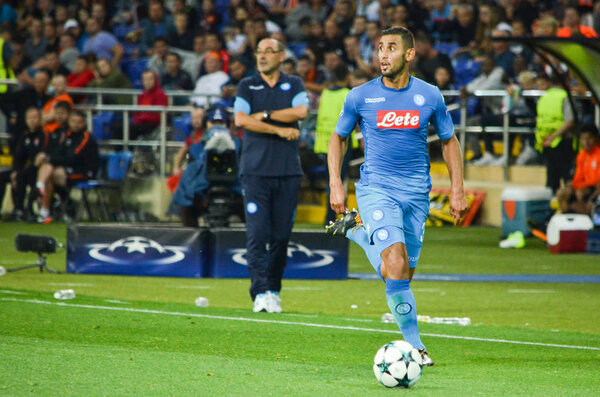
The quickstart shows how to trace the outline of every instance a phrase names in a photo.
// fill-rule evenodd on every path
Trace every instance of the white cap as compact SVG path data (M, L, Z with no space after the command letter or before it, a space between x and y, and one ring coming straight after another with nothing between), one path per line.
M495 29L500 31L504 31L510 33L512 36L513 31L512 26L505 22L500 22L496 27Z
M79 24L77 20L72 18L66 21L64 25L64 29L65 31L71 28L75 28L79 27Z

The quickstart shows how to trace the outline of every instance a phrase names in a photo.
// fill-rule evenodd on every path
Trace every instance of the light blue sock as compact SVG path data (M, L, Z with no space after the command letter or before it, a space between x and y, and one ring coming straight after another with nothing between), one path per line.
M381 278L381 264L382 260L380 255L377 251L376 245L371 245L369 241L369 237L364 227L355 227L348 230L346 234L346 237L360 246L365 252L370 263L374 269L378 274Z
M405 340L418 349L426 349L421 341L418 328L415 298L410 288L410 279L397 280L389 279L386 282L386 293L388 305L400 329Z

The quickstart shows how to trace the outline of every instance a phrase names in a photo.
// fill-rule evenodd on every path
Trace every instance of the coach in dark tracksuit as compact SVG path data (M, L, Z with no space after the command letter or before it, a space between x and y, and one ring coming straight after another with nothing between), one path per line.
M24 213L24 203L26 192L27 185L33 190L36 184L38 168L35 163L37 157L39 153L43 152L48 142L48 138L41 129L41 116L40 111L36 108L32 107L26 110L25 120L27 128L18 140L13 158L13 168L16 173L15 178L15 202L14 202L16 218L23 217ZM32 202L30 198L27 205L27 216L32 215Z
M298 77L285 75L279 69L285 55L283 45L275 39L263 39L258 44L256 52L258 74L244 79L238 85L234 108L236 126L244 128L241 167L246 212L247 234L247 259L251 280L250 293L254 303L253 311L281 312L279 294L282 276L287 260L287 246L293 224L302 174L298 150L299 132L297 122L308 115L308 99L303 83Z

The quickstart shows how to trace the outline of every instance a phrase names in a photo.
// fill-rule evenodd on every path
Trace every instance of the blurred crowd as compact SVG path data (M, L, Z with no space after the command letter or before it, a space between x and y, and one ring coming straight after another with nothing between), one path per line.
M254 72L256 44L263 38L273 37L285 44L286 60L282 66L285 73L298 75L304 82L309 95L312 115L302 123L302 146L312 151L315 146L319 100L324 90L342 85L352 88L380 75L376 43L380 28L391 25L405 26L415 33L417 59L412 64L412 74L445 90L458 90L465 98L478 89L502 89L511 93L509 105L500 98L469 99L467 124L485 127L502 125L499 115L509 107L512 125L536 127L539 105L535 98L523 98L519 94L523 89L550 89L557 81L557 73L564 74L572 90L586 91L564 65L543 59L522 44L491 39L529 36L596 37L600 26L600 2L589 0L498 0L494 1L440 0L126 0L103 1L82 0L0 0L0 78L14 78L23 84L19 91L0 83L0 108L7 117L7 129L12 135L10 150L14 153L27 128L26 111L30 108L39 108L41 129L50 135L57 127L55 104L66 102L72 107L86 99L66 94L67 87L136 88L144 90L137 100L138 105L165 105L168 101L166 91L193 91L194 96L175 96L171 104L204 107L209 105L232 106L238 82ZM545 146L529 134L511 141L512 161L522 164L539 160ZM469 143L468 159L479 165L500 164L490 138L480 140L475 136ZM132 117L131 138L143 138L159 125L159 113L139 112ZM589 102L577 103L575 113L584 121L593 121ZM130 96L106 95L103 101L109 104L131 104ZM575 152L561 156L571 170ZM562 119L566 124L575 117L566 108ZM459 97L446 97L448 104L459 101ZM452 116L458 121L458 111Z

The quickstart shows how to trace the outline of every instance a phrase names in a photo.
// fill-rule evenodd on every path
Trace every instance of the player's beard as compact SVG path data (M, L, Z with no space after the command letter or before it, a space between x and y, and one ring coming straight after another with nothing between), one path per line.
M403 74L405 70L408 66L408 63L404 57L402 57L385 72L382 71L382 75L391 81L393 81L399 76Z

